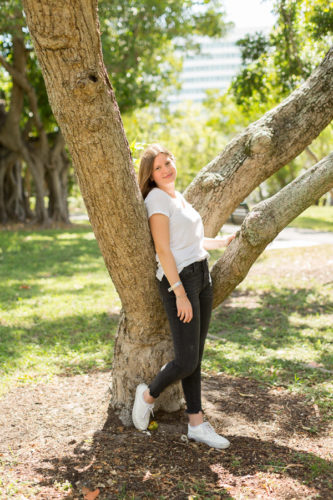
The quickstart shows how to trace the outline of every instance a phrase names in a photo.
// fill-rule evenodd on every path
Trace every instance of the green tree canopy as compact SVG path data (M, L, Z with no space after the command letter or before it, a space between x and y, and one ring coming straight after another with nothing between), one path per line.
M221 0L188 0L180 2L176 0L129 0L114 2L107 0L102 0L99 5L104 58L111 80L116 92L117 101L121 111L131 111L155 101L160 95L162 90L177 85L176 76L181 67L181 57L186 50L195 46L199 49L194 40L196 36L203 35L214 37L222 37L226 32L227 26L224 21L224 13Z
M270 34L266 35L259 32L253 35L247 35L238 41L242 54L242 67L240 72L234 80L231 88L238 104L244 106L247 110L254 105L260 105L262 111L278 102L287 95L306 79L328 50L333 40L333 10L332 3L328 0L277 0L274 5L274 11L277 16L276 24Z
M205 104L210 116L209 123L214 123L222 133L238 132L240 126L246 126L268 110L273 108L303 82L323 58L333 41L332 35L333 25L332 19L333 9L330 0L276 0L274 6L276 21L270 33L259 32L245 36L237 42L241 49L242 66L238 74L234 79L227 94L217 96L212 94L207 99ZM264 183L257 193L261 199L272 195L296 177L301 170L309 166L328 153L329 145L332 141L333 130L329 125L306 151L280 170ZM237 123L233 123L235 115Z

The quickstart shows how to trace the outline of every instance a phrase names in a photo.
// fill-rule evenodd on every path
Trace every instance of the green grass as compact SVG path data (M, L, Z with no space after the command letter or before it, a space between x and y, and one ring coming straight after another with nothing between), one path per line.
M307 209L298 217L290 223L290 227L295 227L303 229L310 229L324 231L333 231L333 206L312 206Z
M299 248L269 251L263 253L248 275L226 303L214 310L210 330L210 336L206 346L203 367L207 372L221 372L236 376L248 376L272 385L286 387L291 391L307 395L310 400L317 403L328 416L333 402L333 326L333 290L332 281L323 284L305 270L314 261L326 263L332 262L332 245L326 245L321 247ZM303 268L291 278L290 271L298 267L303 263Z
M113 340L116 332L120 302L107 273L90 227L74 226L71 230L5 231L0 232L0 387L3 392L12 386L47 380L56 374L86 373L92 370L109 370L112 363ZM222 372L235 376L245 376L305 394L323 408L329 409L333 392L332 374L324 370L333 370L332 342L333 296L332 282L323 285L313 277L309 279L292 279L281 271L288 263L293 269L293 262L304 262L315 255L323 263L332 259L332 246L327 245L314 252L314 247L308 248L268 251L261 256L254 269L226 303L214 310L202 370L212 373ZM306 365L314 362L322 369L314 369Z
M66 373L81 373L95 369L109 369L111 365L113 340L117 325L117 317L112 313L119 308L119 299L106 271L91 230L88 226L64 231L58 230L25 231L19 232L3 231L0 235L0 341L1 390L13 384L21 384L51 377L55 374Z

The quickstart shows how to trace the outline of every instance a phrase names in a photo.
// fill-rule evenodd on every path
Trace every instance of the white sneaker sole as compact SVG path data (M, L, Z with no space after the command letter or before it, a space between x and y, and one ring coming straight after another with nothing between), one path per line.
M197 442L201 442L207 445L212 448L219 449L226 449L230 446L230 442L224 444L218 445L217 444L212 442L212 441L202 439L194 437L188 435L188 439Z

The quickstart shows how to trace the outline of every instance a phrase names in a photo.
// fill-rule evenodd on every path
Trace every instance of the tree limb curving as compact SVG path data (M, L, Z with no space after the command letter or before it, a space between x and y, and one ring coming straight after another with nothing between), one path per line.
M333 153L331 153L272 197L256 205L243 222L240 231L221 257L212 268L212 274L214 293L214 307L220 304L246 276L254 262L267 246L283 228L321 196L333 188Z

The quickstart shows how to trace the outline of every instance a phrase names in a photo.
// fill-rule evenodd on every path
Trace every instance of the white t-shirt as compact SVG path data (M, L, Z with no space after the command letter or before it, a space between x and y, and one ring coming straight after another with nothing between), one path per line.
M153 188L146 197L145 202L148 214L148 218L154 214L164 214L169 218L170 240L170 248L175 260L178 272L179 274L183 268L192 263L197 261L204 260L210 254L203 248L204 238L204 230L202 220L200 215L185 199L182 194L176 191L176 198L173 198L164 191L158 188ZM164 272L158 257L156 253L157 269L156 275L159 280L163 279Z

